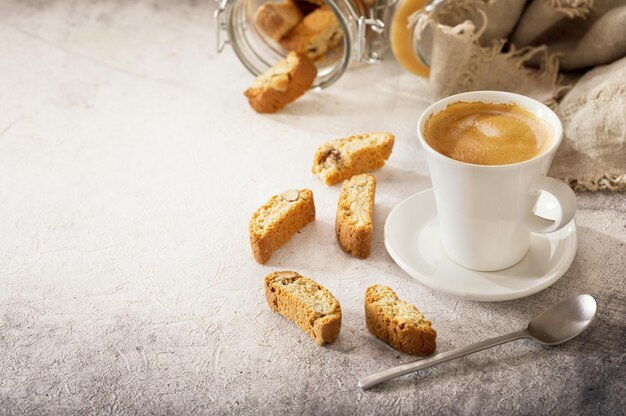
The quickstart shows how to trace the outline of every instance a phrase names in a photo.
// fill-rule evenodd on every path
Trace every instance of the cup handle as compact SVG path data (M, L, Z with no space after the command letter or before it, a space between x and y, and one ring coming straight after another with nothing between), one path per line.
M561 229L573 219L577 206L576 196L570 187L563 182L550 177L540 176L532 184L529 189L529 193L533 194L537 194L541 191L547 192L553 195L559 204L559 214L557 220L551 220L538 216L532 211L522 226L532 232L539 233L550 233Z

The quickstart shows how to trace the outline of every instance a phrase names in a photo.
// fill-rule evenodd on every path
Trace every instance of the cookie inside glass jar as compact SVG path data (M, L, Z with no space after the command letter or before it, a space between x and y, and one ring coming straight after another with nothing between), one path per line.
M255 26L259 33L277 52L284 54L293 51L304 55L315 62L322 71L324 66L331 65L341 59L343 52L343 30L335 13L323 0L259 0L259 4L254 13L254 20Z

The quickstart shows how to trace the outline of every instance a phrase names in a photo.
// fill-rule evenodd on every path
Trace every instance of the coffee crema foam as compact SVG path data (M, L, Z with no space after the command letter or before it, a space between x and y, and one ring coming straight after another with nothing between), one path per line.
M551 143L553 134L552 127L531 113L515 104L499 104L479 102L457 102L447 106L444 110L431 115L425 123L424 136L427 143L438 152L453 159L468 163L484 165L499 165L516 163L531 159L547 150Z

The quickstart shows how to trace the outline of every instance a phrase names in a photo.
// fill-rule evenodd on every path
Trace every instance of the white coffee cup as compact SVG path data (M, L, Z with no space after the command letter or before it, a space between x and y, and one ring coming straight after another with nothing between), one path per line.
M531 233L550 233L561 229L572 220L576 209L576 197L571 188L561 181L545 176L562 138L562 125L556 114L545 105L533 99L517 94L493 91L477 91L458 94L442 99L426 109L419 119L417 128L419 140L424 148L434 191L443 248L450 258L466 268L483 271L500 270L511 266L523 259L529 249ZM503 165L480 165L461 162L443 155L431 147L424 138L424 127L429 115L443 111L449 104L460 102L513 103L528 111L551 126L554 134L549 148L531 159L518 163ZM535 215L533 209L541 190L554 196L559 206L557 219L549 220Z

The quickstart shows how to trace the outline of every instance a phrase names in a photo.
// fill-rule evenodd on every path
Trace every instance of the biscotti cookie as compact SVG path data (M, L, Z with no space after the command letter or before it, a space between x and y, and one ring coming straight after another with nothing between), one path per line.
M300 22L303 18L303 15L299 8L290 0L285 0L279 3L266 2L257 9L255 16L256 25L271 38L278 41Z
M264 278L264 285L267 302L270 308L292 321L304 331L319 345L333 342L339 334L341 325L341 308L337 299L325 288L314 281L295 272L289 271L272 272Z
M291 0L298 8L302 14L304 16L305 16L324 4L324 0L320 0L321 2L322 3L318 4L305 0Z
M269 201L254 212L249 224L249 235L251 247L256 261L261 264L266 263L274 252L288 241L293 235L307 224L315 219L315 208L312 190L307 189L291 189L282 194L273 196Z
M280 61L265 74L258 76L254 81L251 87L246 90L244 94L248 99L250 106L256 111L260 113L272 113L277 111L286 105L292 102L305 93L311 86L317 75L317 70L312 61L305 56L294 52L290 52L285 59Z
M338 242L344 251L360 258L366 258L370 253L373 225L373 213L376 185L376 180L374 176L370 174L354 175L351 179L344 181L339 199L336 218L336 234Z
M329 50L338 45L341 41L343 36L341 27L333 11L327 6L323 6L316 9L305 17L299 24L283 37L280 43L285 49L301 53L313 60L322 56Z
M368 172L382 167L391 154L395 138L393 134L387 133L371 133L352 136L344 139L333 140L319 147L315 155L312 172L320 177L326 185L334 185L355 175Z
M324 0L306 1L308 0L291 0L300 10L305 17L307 15L316 9L320 6L324 5Z
M398 350L413 355L430 355L436 350L436 332L432 327L431 322L424 319L424 315L414 306L404 301L400 300L392 289L386 286L376 285L367 288L365 296L365 309L366 323L369 330L376 337Z
M325 0L302 0L300 1L304 2L318 6L322 6L325 5Z

